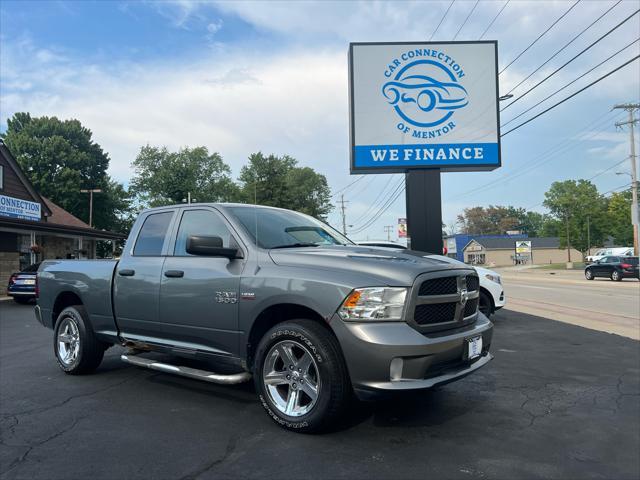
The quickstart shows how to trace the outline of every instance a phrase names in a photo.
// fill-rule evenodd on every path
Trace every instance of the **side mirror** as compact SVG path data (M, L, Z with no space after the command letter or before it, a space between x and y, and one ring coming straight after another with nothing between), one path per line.
M216 257L224 257L230 259L242 258L238 254L238 249L234 248L227 248L223 247L223 242L220 236L208 236L192 235L187 238L186 252L193 255Z

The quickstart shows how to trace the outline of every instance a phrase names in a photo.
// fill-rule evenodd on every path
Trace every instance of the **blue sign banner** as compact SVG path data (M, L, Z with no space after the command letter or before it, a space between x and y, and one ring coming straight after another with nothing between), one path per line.
M401 145L389 145L355 146L354 166L368 169L381 168L387 169L391 167L400 169L408 167L441 167L465 165L500 166L499 149L498 143L469 143L467 144L439 144L427 145L423 144Z
M3 195L0 195L0 216L4 216L29 220L39 221L41 218L41 207L40 203L33 202Z

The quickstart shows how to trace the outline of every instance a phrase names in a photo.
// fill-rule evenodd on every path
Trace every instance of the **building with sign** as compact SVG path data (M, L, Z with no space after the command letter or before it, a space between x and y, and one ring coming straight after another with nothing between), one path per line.
M122 234L94 229L37 192L20 167L4 143L0 139L0 293L5 288L10 275L32 264L46 259L67 258L96 258L96 243L101 240L114 242L126 237Z
M539 264L562 263L567 261L567 250L560 247L560 241L558 237L532 237L525 240L503 237L487 237L483 238L477 237L472 238L463 249L463 256L465 263L478 265L505 266L517 264ZM582 258L582 254L573 248L570 255L575 259Z

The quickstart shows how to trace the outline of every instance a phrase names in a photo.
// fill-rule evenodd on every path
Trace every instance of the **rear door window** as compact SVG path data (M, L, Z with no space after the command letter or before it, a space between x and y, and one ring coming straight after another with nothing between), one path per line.
M136 256L161 256L164 243L166 238L169 225L173 216L173 212L169 211L150 215L146 218L138 236L133 253Z

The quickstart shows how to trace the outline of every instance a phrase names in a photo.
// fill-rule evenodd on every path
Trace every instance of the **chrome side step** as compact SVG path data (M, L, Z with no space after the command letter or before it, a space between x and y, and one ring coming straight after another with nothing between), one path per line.
M163 363L129 354L121 354L121 360L125 362L133 365L167 373L171 373L182 376L219 384L238 384L251 380L251 374L248 372L226 375L218 374L208 371Z

